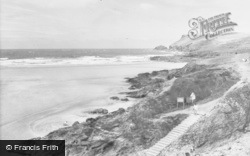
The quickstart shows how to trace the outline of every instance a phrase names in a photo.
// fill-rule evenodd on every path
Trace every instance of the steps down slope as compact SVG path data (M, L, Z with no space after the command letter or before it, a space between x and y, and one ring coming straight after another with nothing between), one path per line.
M155 156L159 155L162 150L169 145L174 141L181 137L188 129L188 128L200 119L201 115L195 115L193 114L191 115L181 123L173 129L172 130L170 133L160 140L154 145L148 149L141 151L136 154L138 156Z

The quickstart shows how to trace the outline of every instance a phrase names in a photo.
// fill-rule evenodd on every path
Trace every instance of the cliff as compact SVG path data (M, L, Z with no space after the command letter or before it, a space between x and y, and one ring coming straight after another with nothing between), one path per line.
M227 34L221 35L213 39L209 40L205 39L205 37L197 38L199 39L191 40L187 35L183 35L180 39L169 46L170 51L171 50L175 50L189 52L212 52L216 51L218 52L233 51L239 48L242 50L249 47L250 45L250 38L248 34L238 33L229 33L231 34Z

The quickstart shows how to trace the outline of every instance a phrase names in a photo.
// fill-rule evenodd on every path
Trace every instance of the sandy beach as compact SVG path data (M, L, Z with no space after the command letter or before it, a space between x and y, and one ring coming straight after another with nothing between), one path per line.
M1 72L1 91L2 89L1 98L1 139L29 139L31 138L45 135L50 132L64 126L65 121L69 126L76 121L82 122L86 120L86 118L97 115L92 115L85 113L96 108L105 108L111 111L130 106L134 103L133 98L126 102L110 100L110 96L126 96L124 95L118 95L119 92L127 90L128 85L125 81L124 77L132 77L143 72L150 72L156 70L178 68L182 67L185 63L175 64L177 63L144 62L122 65L98 65L86 66L82 65L76 66L65 66L19 67L2 67Z

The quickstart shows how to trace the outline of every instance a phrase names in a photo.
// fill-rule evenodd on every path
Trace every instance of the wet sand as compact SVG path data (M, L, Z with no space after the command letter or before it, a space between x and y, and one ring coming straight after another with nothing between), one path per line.
M105 108L111 111L123 107L125 108L135 103L133 99L128 102L121 102L113 101L109 99L112 96L122 96L117 93L127 90L128 85L125 81L124 77L131 77L135 76L139 73L165 69L179 68L185 65L184 63L179 64L162 62L144 62L122 65L94 65L88 66L84 65L78 66L52 66L30 67L1 67L1 110L0 121L1 139L29 139L35 137L42 136L54 130L64 126L66 120L69 126L76 121L82 122L92 115L85 113L88 111L97 108Z

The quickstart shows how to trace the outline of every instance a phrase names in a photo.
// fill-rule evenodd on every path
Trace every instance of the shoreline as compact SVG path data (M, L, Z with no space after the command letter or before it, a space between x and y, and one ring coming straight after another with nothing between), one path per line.
M111 76L102 76L105 78L98 79L93 79L93 76L95 77L95 73L94 76L89 75L91 79L87 81L86 78L86 83L91 80L91 83L97 83L103 85L103 81L107 85L111 83L108 90L106 90L107 94L99 100L94 97L88 102L87 101L83 102L82 99L78 99L78 102L74 101L77 100L74 98L71 104L68 104L64 106L60 103L57 104L57 106L49 107L45 110L30 114L24 118L20 119L17 121L15 120L8 124L2 125L1 130L4 126L7 131L1 131L4 132L10 132L14 133L19 134L19 132L14 132L18 129L22 129L19 131L24 131L23 137L33 135L33 131L25 130L25 127L29 128L31 124L36 127L40 127L40 124L47 123L48 127L50 122L56 120L61 121L54 124L60 126L46 132L40 133L37 135L35 132L35 136L41 136L45 135L52 131L65 126L62 126L65 121L68 121L69 126L76 121L83 122L86 118L98 116L91 114L84 113L97 108L105 108L107 105L110 109L110 111L114 111L119 108L124 107L128 107L133 100L127 102L110 100L109 98L113 96L126 96L124 95L120 95L119 92L126 91L130 84L124 82L127 80L123 78L129 76L136 75L137 71L149 71L155 69L162 69L163 66L168 66L166 67L171 68L176 65L165 63L159 63L151 62L149 63L143 63L145 64L138 63L131 65L118 65L112 66L110 65L104 67L108 69L112 67L112 70L109 70L110 74L108 75L113 75L113 72L116 72L116 71L124 68L126 73L122 73L111 79L109 77ZM53 71L53 69L58 70L64 70L65 66L60 68L56 67L50 68L51 67L41 68L34 68L38 74L43 73L44 69L47 70ZM75 70L77 74L82 70L87 70L87 67L78 66L76 67L68 67L65 69L69 69L69 73ZM54 118L48 118L48 122L45 121L42 116L54 116ZM33 75L33 68L21 68L26 71L30 71ZM60 77L69 77L71 81L71 73L70 75L65 71L65 76L63 75ZM103 68L103 66L95 66L92 68L96 69ZM97 86L98 93L94 92L92 94L98 94L102 92ZM54 78L53 74L47 78L50 79ZM61 78L59 80L60 83L64 84ZM48 83L42 81L43 86ZM57 118L57 116L61 116L62 113L63 118ZM1 135L6 139L7 134L3 133L6 136ZM9 140L15 136L10 135ZM116 89L109 90L110 87L113 88L115 87ZM24 81L22 80L21 82L29 82L25 79ZM10 71L15 70L15 68L11 68ZM3 81L1 82L7 84L8 82ZM38 82L40 83L40 79L39 81L34 81L35 83ZM86 103L90 106L85 107ZM43 92L45 91L40 92L46 97ZM25 140L32 137L26 137ZM114 81L117 85L112 84ZM86 88L82 88L83 92ZM21 122L25 119L25 123ZM123 83L119 86L118 83ZM47 112L44 115L43 111ZM117 102L121 104L116 105ZM71 111L64 111L69 109ZM45 75L47 77L47 71ZM126 75L127 72L130 75ZM66 93L68 90L66 87ZM85 108L83 111L82 110L83 107ZM76 115L70 115L74 113ZM37 119L40 122L36 122ZM93 100L95 100L91 103L90 102ZM37 79L35 75L35 80ZM82 82L81 77L80 82ZM48 85L51 83L49 81ZM74 105L72 108L72 103ZM33 78L30 79L33 81ZM115 70L113 71L113 67ZM78 77L76 80L78 81ZM119 89L120 91L116 90ZM74 104L79 103L76 105ZM11 128L12 130L8 129ZM20 68L17 69L20 70ZM110 92L110 94L107 93Z

